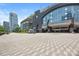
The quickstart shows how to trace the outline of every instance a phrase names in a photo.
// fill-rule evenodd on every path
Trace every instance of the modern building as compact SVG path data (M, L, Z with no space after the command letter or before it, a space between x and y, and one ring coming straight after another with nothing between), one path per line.
M62 30L72 32L76 31L79 32L79 4L77 3L61 3L56 5L50 7L50 8L45 11L42 17L43 21L42 28L45 29L49 30L50 31L64 31Z
M5 21L4 20L3 25L5 32L10 32L9 22Z
M25 20L21 22L21 29L27 29L27 30L32 27L29 26L32 25L32 22L29 21L32 19L28 18L26 19Z
M10 23L10 31L13 32L13 31L16 27L18 24L18 18L16 13L12 12L11 12L9 17Z
M38 30L39 29L40 31L42 24L42 20L40 20L40 14L41 16L40 11L41 10L38 10L33 13L35 14L30 15L28 18L24 19L21 23L21 28L23 29L27 28L25 29L37 29Z
M21 29L28 29L26 30L31 29L32 29L33 25L33 18L34 14L31 15L27 18L22 21L21 24Z
M33 27L36 27L36 31L38 29L39 31L39 29L43 31L67 31L72 32L76 31L79 32L79 3L61 3L53 5L52 5L42 11L43 10L39 10L35 12L35 15L34 13L32 20L33 20L32 24L33 22Z

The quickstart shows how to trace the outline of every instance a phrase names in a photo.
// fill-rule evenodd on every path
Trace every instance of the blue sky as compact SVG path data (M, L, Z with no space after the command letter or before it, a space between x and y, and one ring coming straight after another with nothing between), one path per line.
M15 12L18 16L18 23L20 24L21 21L29 16L35 12L33 11L37 11L36 10L45 8L50 5L52 4L49 3L0 3L0 24L3 24L3 21L9 21L9 13L11 12Z

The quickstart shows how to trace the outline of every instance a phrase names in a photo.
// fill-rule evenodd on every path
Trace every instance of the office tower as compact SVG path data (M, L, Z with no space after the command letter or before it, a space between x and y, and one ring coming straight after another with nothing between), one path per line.
M13 31L16 27L18 24L18 18L16 13L12 12L11 12L9 17L10 21L10 32L14 32Z
M5 32L10 32L9 23L10 22L5 21L4 20L3 25Z

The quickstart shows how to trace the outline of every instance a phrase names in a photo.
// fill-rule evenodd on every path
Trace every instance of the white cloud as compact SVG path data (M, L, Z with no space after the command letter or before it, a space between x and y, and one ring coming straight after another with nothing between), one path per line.
M17 14L18 14L19 23L19 25L21 21L28 17L32 14L34 14L31 12L34 12L30 9L22 9L20 10L19 10Z
M0 10L0 23L2 26L3 22L4 21L9 21L8 11Z
M34 12L30 9L26 9L14 10L6 10L0 9L0 22L1 26L3 23L3 21L9 21L9 13L11 12L15 12L18 16L18 23L20 26L20 22L32 14L34 14L31 12Z

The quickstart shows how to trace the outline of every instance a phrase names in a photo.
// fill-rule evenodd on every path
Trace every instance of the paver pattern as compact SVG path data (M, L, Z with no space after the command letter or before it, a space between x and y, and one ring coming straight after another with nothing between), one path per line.
M23 34L17 33L12 33L8 34L7 36L7 34L0 36L0 56L79 56L79 33L39 33L25 34L21 33Z

